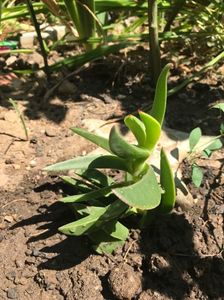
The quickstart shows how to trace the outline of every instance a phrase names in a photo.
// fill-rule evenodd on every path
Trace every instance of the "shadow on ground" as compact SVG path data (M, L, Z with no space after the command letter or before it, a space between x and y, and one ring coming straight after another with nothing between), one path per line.
M57 74L52 76L52 82L47 84L45 78L30 77L20 86L12 91L7 87L5 92L0 96L2 106L8 106L6 99L10 97L20 100L25 100L26 104L25 115L31 119L38 119L43 116L55 123L60 124L66 117L68 110L67 103L77 103L85 109L86 105L96 100L109 108L114 102L119 103L121 111L117 116L115 111L112 115L102 111L101 117L106 120L115 118L142 108L151 104L154 92L148 72L147 57L148 59L148 52L140 47L138 49L129 51L127 57L120 55L116 56L112 55L105 59L101 59L92 63L89 67L70 77L62 83L63 89L57 88L46 97L49 92L61 79L66 77L72 71L62 70L59 77ZM214 73L211 81L208 76L206 83L194 83L173 96L168 98L168 108L166 118L168 127L188 132L199 125L202 129L204 134L218 134L221 117L218 111L214 110L209 110L212 104L224 99L224 92L221 80L217 78L214 83ZM171 70L171 76L170 87L176 86L181 80L178 70ZM92 111L93 118L101 118L96 109ZM70 86L66 89L65 82L69 82Z

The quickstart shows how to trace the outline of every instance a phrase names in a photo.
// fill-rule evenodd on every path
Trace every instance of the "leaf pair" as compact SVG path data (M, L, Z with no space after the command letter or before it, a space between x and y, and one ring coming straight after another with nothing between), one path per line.
M136 117L132 115L125 117L124 121L127 127L128 127L135 137L138 143L138 147L149 150L151 152L155 146L158 141L160 135L161 129L161 127L157 120L148 114L141 111L139 111L140 120Z

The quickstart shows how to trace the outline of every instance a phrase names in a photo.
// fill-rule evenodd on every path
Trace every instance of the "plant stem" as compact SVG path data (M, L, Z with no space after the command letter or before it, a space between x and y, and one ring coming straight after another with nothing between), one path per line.
M12 106L18 115L19 118L21 122L25 133L26 141L28 141L29 140L27 127L26 126L23 114L20 111L16 103L13 99L11 99L10 97L9 102Z
M2 0L0 0L0 26L1 26L2 12ZM1 27L0 29L0 34L1 32Z
M44 71L46 75L48 83L50 80L50 72L48 64L47 55L47 53L46 53L43 41L41 34L40 28L38 22L36 18L35 12L33 8L32 2L30 0L26 0L28 9L30 13L33 24L35 28L38 40L40 46L41 52L44 62Z
M155 85L161 71L161 65L160 50L158 34L158 19L157 21L158 11L157 0L148 0L148 12L149 32L149 40L150 52L149 65L150 63L152 69L153 83Z

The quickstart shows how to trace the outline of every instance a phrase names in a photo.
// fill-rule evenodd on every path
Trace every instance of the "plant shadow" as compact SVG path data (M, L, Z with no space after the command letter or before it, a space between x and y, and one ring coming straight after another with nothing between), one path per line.
M58 75L53 75L51 84L47 84L45 78L36 76L31 77L14 92L6 91L5 97L0 95L0 105L8 107L6 99L10 97L18 101L21 99L26 100L26 107L24 113L29 119L37 120L44 116L49 120L59 125L66 117L69 110L68 107L69 102L76 103L88 111L91 118L102 118L106 121L137 111L139 109L147 110L153 102L154 90L148 67L148 51L139 46L136 50L130 50L127 57L122 54L111 55L104 59L99 59L91 63L89 67L82 70L65 81L74 87L74 91L70 91L66 84L62 82L62 86L65 84L63 94L59 88L54 90L49 97L45 97L51 88L57 85L61 80L75 70L61 70ZM176 94L168 98L168 104L166 117L167 127L180 130L186 132L190 132L195 127L200 126L205 134L218 134L221 117L218 110L210 110L211 105L223 99L224 93L220 81L216 83L192 83L191 86L182 90ZM179 83L174 78L178 72L178 68L171 70L171 79L169 83L169 87L175 86ZM112 104L119 102L123 112L118 112L111 108ZM96 103L98 108L93 108ZM90 105L93 105L92 110Z
M178 214L174 213L156 219L149 230L143 233L140 246L141 251L145 258L143 266L143 289L151 295L156 291L169 299L181 300L184 299L200 299L204 297L207 299L222 299L224 295L223 285L224 281L221 275L224 266L224 262L221 256L212 255L204 256L198 253L201 249L195 247L194 236L195 230L186 218L184 214Z
M27 243L32 248L39 249L40 255L43 258L37 267L40 269L65 270L75 266L89 256L92 252L88 241L86 237L65 236L58 232L58 228L63 225L75 220L74 214L68 206L56 201L55 203L41 205L37 208L38 213L26 219L24 219L18 222L9 229L13 230L19 228L31 228L34 224L36 227L37 234L32 235L27 239ZM35 192L40 193L44 191L57 191L60 189L64 189L68 194L71 193L72 189L66 185L66 186L61 182L57 182L55 183L46 183L34 189Z

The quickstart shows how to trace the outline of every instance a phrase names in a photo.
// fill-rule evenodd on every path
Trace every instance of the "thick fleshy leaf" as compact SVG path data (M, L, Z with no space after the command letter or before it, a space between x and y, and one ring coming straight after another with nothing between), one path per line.
M76 202L72 203L69 204L73 211L79 215L83 217L93 214L93 215L99 211L102 211L100 210L106 206L101 205L102 203L98 200L93 199L91 202L91 205L89 205L85 203Z
M69 176L60 176L61 179L67 184L75 188L73 189L77 191L83 191L81 192L86 193L90 191L90 190L94 187L87 184L87 183L82 180L76 179L78 178L73 178Z
M124 122L125 124L133 134L135 137L137 141L139 146L144 146L146 138L146 131L145 126L142 122L141 120L140 120L136 117L132 115L129 115L125 117Z
M95 253L102 254L106 253L110 254L114 252L118 247L122 247L125 243L125 240L119 240L115 239L105 234L107 233L101 232L94 232L94 236L98 235L99 233L99 236L102 240L103 241L96 245L93 245L93 249L97 252ZM93 241L94 243L94 240ZM104 241L105 240L107 241Z
M174 178L172 170L170 166L169 161L163 149L161 150L160 159L160 182L162 187L164 191L161 198L161 202L159 208L161 212L166 213L170 212L173 208L175 204L176 195L176 191Z
M65 203L82 202L88 202L88 201L93 199L97 199L103 196L107 196L111 192L111 188L109 187L105 187L103 188L89 192L84 194L80 194L71 196L63 197L65 198L60 199L60 201Z
M195 164L195 165L192 166L192 180L196 187L200 187L201 184L203 179L203 173L201 168Z
M72 235L79 236L86 233L88 231L93 227L94 227L101 216L106 212L106 208L102 207L103 208L100 208L96 211L87 216L76 221L72 222L60 227L59 230L60 231L65 234L68 235Z
M98 207L97 210L91 212L91 214L74 222L72 222L63 226L58 229L65 234L78 236L84 234L88 232L97 230L101 226L106 222L112 221L113 219L117 219L121 215L128 209L128 206L124 203L119 200L115 201L111 204L105 207Z
M171 64L167 64L162 70L157 82L156 88L155 95L152 108L150 112L150 113L161 125L162 126L165 114L166 109L167 97L167 80L169 71L171 67Z
M111 253L118 247L123 245L128 236L129 232L129 231L124 225L119 222L115 220L114 220L110 222L109 222L103 226L101 230L93 232L94 233L89 234L89 238L93 241L94 245L94 248L96 252L101 254L106 253Z
M96 134L92 133L89 132L84 129L76 127L71 127L73 128L70 128L73 132L81 136L97 145L102 148L108 151L109 152L111 152L109 144L109 140Z
M161 198L161 190L157 182L157 180L154 172L151 166L149 166L147 171L142 177L140 180L130 185L123 187L113 189L114 194L121 200L128 205L132 207L144 210L147 210L152 209L156 207L160 204Z
M132 160L143 159L147 159L150 153L145 149L140 148L127 142L120 133L117 127L115 125L111 130L109 140L110 147L112 152L118 156L125 159Z
M194 129L193 129L190 134L189 137L189 142L190 152L192 152L199 141L202 135L201 129L198 127Z
M155 146L159 139L161 131L161 127L159 122L154 118L150 115L146 113L140 111L139 114L141 119L145 126L146 132L146 139L144 145L145 148L151 151L152 150L153 150Z
M91 155L83 157L79 157L61 162L51 165L43 169L46 171L63 171L77 169L89 169L87 168L94 169L100 168L107 169L105 168L117 169L125 171L128 171L127 165L124 159L119 158L115 156L109 155Z
M99 187L103 187L111 185L114 181L111 177L106 175L100 171L96 169L88 169L86 170L76 171L76 174L82 178L83 180L87 180L87 181L92 183L94 185Z

